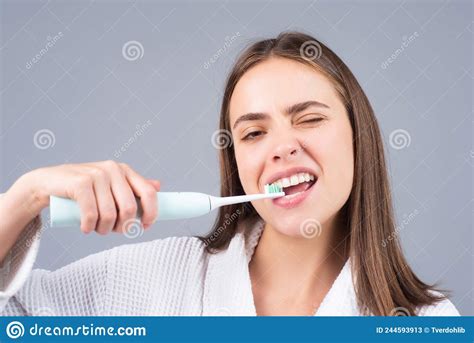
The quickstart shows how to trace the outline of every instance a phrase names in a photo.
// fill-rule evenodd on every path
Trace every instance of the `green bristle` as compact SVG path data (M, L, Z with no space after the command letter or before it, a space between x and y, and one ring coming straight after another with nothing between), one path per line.
M278 193L282 192L282 188L275 184L273 184L267 185L269 184L265 185L265 191L267 194L270 193Z

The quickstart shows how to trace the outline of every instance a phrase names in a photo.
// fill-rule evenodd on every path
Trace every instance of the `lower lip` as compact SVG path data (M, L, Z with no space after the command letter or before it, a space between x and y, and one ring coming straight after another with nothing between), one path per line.
M273 199L272 201L274 205L287 209L293 208L300 204L302 202L303 202L316 186L317 184L317 180L311 187L304 191L291 196L291 198L281 197Z

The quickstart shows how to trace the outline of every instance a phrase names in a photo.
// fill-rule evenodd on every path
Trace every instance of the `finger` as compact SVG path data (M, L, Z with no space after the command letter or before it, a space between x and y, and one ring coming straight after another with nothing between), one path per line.
M118 218L114 227L112 231L123 233L127 231L129 226L139 222L136 218L137 208L137 202L132 189L126 179L124 175L118 172L113 172L111 175L111 187L113 195L118 211Z
M148 182L150 182L154 187L157 192L160 190L161 186L161 182L159 180L149 179L148 178Z
M91 232L95 229L98 217L98 212L96 198L94 192L92 181L84 180L90 177L88 176L82 176L83 180L77 184L79 185L77 192L75 191L72 198L77 202L80 209L81 215L81 223L80 227L81 231L87 234Z
M96 230L99 234L104 235L108 233L112 230L115 225L117 217L117 211L114 198L112 192L110 185L110 180L105 170L100 169L96 172L96 176L94 180L94 189L97 202L98 214L98 220Z
M129 167L125 168L126 173L126 177L134 192L140 199L140 203L142 207L143 211L141 220L143 225L146 230L149 226L153 223L157 217L158 213L158 208L156 190L154 186L150 184L150 182L131 168Z

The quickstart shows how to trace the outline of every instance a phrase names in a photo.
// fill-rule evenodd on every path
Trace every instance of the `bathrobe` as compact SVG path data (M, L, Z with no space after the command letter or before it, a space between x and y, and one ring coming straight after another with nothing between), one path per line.
M33 268L38 252L42 230L39 215L28 224L0 267L0 316L15 315L102 316L256 316L248 265L264 228L264 221L259 218L239 222L236 233L226 249L216 254L207 253L203 242L195 237L172 237L140 243L122 245L85 257L54 271ZM314 316L357 316L361 314L358 308L351 272L351 262L349 258L320 305L314 312ZM449 300L443 300L434 305L417 308L417 315L434 316L454 316L460 314Z

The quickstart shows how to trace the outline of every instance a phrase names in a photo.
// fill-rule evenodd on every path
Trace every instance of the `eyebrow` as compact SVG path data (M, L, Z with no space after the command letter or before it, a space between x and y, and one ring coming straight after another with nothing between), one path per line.
M307 101L291 105L284 111L288 115L293 115L302 111L312 106L316 107L329 108L326 104L316 101L312 100L311 101ZM247 121L251 121L267 119L270 117L267 113L257 112L248 113L241 116L234 122L233 129L234 129L242 122Z

